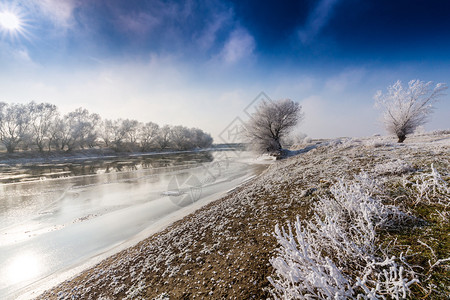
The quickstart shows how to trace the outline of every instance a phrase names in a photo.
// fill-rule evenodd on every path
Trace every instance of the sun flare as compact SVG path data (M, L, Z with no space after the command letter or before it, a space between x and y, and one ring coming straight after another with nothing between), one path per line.
M4 272L2 277L8 281L13 284L23 281L26 281L32 279L38 275L41 270L41 264L37 255L31 252L25 252L13 257L10 263L2 266Z
M13 31L18 30L21 28L21 21L19 17L15 14L11 12L7 11L2 11L4 12L0 12L0 26L7 30Z
M27 26L27 22L24 18L24 16L18 8L14 7L5 7L0 9L0 32L1 36L5 37L9 37L13 39L13 40L17 39L21 36L27 36L27 32L26 28Z

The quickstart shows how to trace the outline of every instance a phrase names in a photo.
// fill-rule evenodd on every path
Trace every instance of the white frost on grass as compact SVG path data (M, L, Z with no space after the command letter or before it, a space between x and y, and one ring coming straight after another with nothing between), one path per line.
M406 188L412 187L412 189L416 191L416 203L418 203L425 200L429 203L441 204L446 206L450 205L450 185L445 181L440 173L436 169L432 163L430 173L422 173L414 176L412 180L403 179L403 186Z
M284 299L385 299L385 295L389 294L395 299L405 298L408 293L410 285L417 282L412 271L406 271L403 266L398 265L396 257L379 257L377 253L375 229L397 226L410 218L395 207L384 205L378 196L381 192L378 182L364 173L351 182L339 180L330 190L333 197L320 197L313 209L315 214L311 220L302 222L298 217L292 228L289 223L287 232L283 227L276 226L275 236L280 246L277 257L270 259L276 276L268 278L274 288L271 292L275 298Z
M414 169L411 165L403 160L399 159L396 160L390 161L389 161L385 163L379 164L376 165L373 171L374 174L378 176L383 175L389 175L393 174L398 175L413 171Z

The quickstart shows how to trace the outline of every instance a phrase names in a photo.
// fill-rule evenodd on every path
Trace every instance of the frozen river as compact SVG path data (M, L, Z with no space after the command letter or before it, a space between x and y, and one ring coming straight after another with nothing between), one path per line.
M30 178L23 170L15 172L8 170L8 176L12 178L18 174L28 178L24 181L1 183L0 191L0 299L15 298L26 292L45 286L69 276L101 258L132 244L158 230L175 220L225 193L263 170L264 166L252 162L244 151L239 153L224 151L159 156L137 159L131 164L128 160L114 161L116 167L92 165L87 164L89 170L80 176L61 167L48 171L49 165L33 171L35 176Z

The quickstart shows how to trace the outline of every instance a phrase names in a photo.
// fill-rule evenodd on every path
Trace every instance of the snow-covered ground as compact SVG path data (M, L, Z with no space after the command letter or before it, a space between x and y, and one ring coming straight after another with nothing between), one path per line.
M339 181L350 181L363 172L373 178L392 185L392 192L398 193L397 187L401 192L403 179L419 184L416 179L430 172L432 164L445 180L449 181L450 151L450 134L444 133L408 137L404 144L397 144L393 137L346 138L327 141L313 147L301 146L310 151L299 151L300 154L272 164L264 173L234 190L224 197L207 205L138 244L110 257L91 268L41 295L39 299L106 299L125 298L129 299L176 298L211 298L215 299L230 298L242 299L270 297L274 287L270 283L267 277L283 276L275 271L274 258L280 255L279 244L274 232L276 225L283 226L296 220L311 220L314 214L313 208L320 198L337 196L331 192ZM436 263L443 260L449 249L444 247L443 251L432 250ZM447 208L436 215L438 225L449 221ZM435 236L420 235L420 241L428 246ZM396 195L395 204L401 204L404 195ZM371 278L359 280L362 287ZM408 277L406 283L415 283L414 278ZM421 245L414 236L409 238L416 244ZM426 291L430 282L425 282L422 288ZM429 271L437 271L436 265ZM423 253L430 250L424 246ZM36 296L35 292L26 296ZM390 273L397 277L399 273Z

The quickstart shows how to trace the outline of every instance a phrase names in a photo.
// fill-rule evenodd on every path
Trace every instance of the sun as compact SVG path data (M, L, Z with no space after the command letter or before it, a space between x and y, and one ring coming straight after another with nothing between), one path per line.
M7 30L13 31L18 30L21 28L21 21L18 16L13 13L8 11L3 11L5 12L0 12L0 26Z
M26 20L23 18L23 14L17 9L5 7L2 8L4 9L0 8L0 33L3 37L8 36L14 40L20 36L25 36L27 32L25 28L27 24Z

